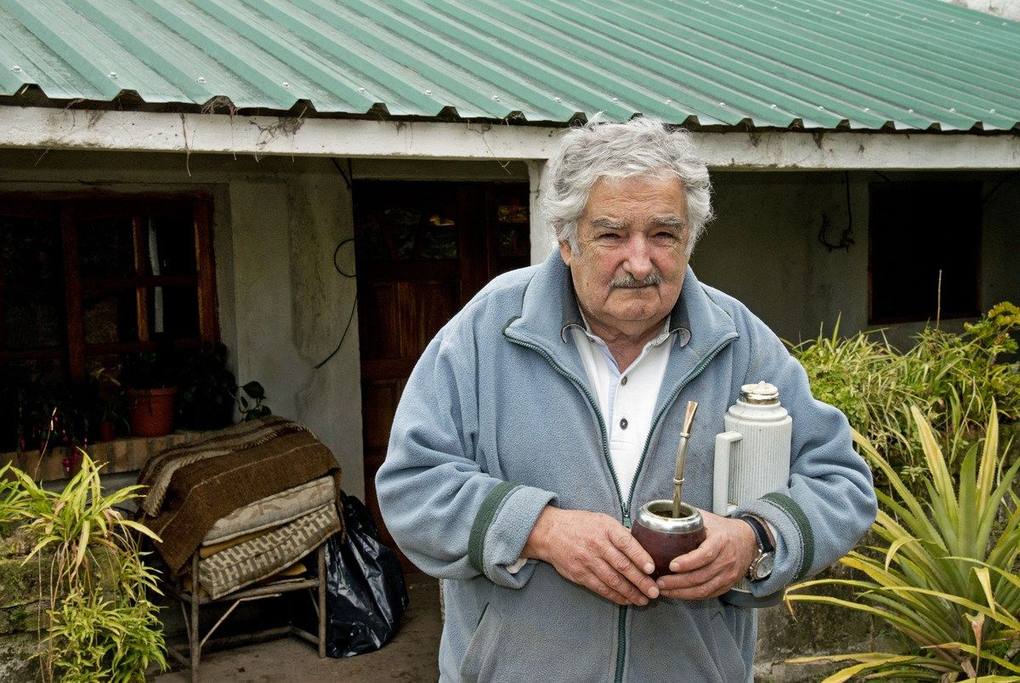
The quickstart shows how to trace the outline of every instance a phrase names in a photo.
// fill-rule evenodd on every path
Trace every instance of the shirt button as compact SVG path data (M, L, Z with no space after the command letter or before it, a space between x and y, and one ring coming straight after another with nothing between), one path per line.
M628 381L628 377L626 376L625 376L621 378L621 382L620 380L621 385L626 385Z
M620 428L625 430L628 426L628 421L624 418L620 420L619 424Z

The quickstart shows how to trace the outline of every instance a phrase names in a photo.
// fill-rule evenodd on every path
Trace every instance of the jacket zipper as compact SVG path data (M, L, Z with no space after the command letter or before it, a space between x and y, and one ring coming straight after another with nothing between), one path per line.
M608 448L608 439L605 424L596 401L581 381L561 366L543 349L537 345L509 336L504 329L504 334L511 342L532 350L540 355L561 375L573 383L587 399L595 414L600 430L601 442L604 458L607 464L620 502L622 523L629 530L632 526L630 508L635 488L632 484L627 501L624 501L619 483ZM671 394L655 418L649 431L643 451L632 481L636 483L647 454L653 435L662 417L668 410L684 387L701 372L714 357L738 335L732 334L727 336L685 377ZM626 620L629 608L625 606L618 606L618 647L614 679L615 683L622 683L626 654Z
M727 346L737 337L736 333L732 333L723 338L698 364L678 385L665 402L663 407L655 417L647 435L645 444L634 477L634 482L636 482L650 447L653 436L662 418L687 384L699 375L710 362ZM632 485L627 504L629 509L636 487Z
M620 503L623 522L629 528L630 519L628 505L624 502L615 470L612 463L608 447L608 439L605 424L597 404L593 396L580 380L563 368L542 348L529 342L505 335L512 342L539 353L558 373L573 383L583 394L587 399L595 414L599 426L603 456L608 466Z

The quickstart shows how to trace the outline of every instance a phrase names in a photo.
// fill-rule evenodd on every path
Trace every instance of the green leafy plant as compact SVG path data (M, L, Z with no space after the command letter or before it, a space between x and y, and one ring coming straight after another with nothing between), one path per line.
M25 498L27 494L20 485L13 472L13 466L9 463L0 468L0 535L3 535L4 527L11 525L16 522L21 520L23 516L22 512Z
M178 368L173 348L167 340L159 340L156 351L143 351L126 356L119 370L118 377L120 383L129 388L141 390L173 387L177 385L177 376Z
M948 462L926 417L917 407L909 408L929 477L924 480L924 496L915 495L892 466L868 439L855 432L854 438L862 454L887 478L893 492L878 491L880 509L873 530L881 544L850 553L839 562L861 573L862 579L820 579L801 583L787 590L787 605L799 602L831 604L870 614L897 631L904 641L904 652L869 652L792 659L793 663L854 662L826 679L826 683L837 683L854 677L935 680L955 680L959 677L1014 681L1020 673L1020 497L1014 492L1020 461L1007 468L999 452L997 408L992 402L980 455L977 444L969 446L961 459L957 481L950 472ZM857 603L810 591L843 584L856 590Z
M221 343L205 345L197 350L181 353L177 405L177 424L186 428L203 430L223 428L233 423L237 387L236 378L227 367L227 347Z
M94 398L92 402L93 421L99 429L100 440L107 440L114 437L118 430L122 433L128 433L130 429L128 418L128 403L124 388L113 369L106 367L100 367L90 373L90 380L94 390ZM109 433L103 434L104 429Z
M165 647L155 605L148 598L148 591L158 592L156 572L144 563L138 540L143 536L158 540L154 533L142 524L126 518L117 508L138 496L138 485L103 494L99 467L82 450L81 469L60 492L45 489L25 473L8 465L0 471L0 521L19 523L33 544L24 562L37 558L49 580L48 593L49 621L43 658L43 677L52 680L89 681L142 681L150 663L165 669Z
M983 435L983 419L994 401L1000 419L1009 423L1020 419L1020 364L1016 363L1017 342L1015 337L1020 331L1020 308L1006 301L993 307L981 321L967 325L961 334L928 327L917 334L915 346L902 354L875 333L859 333L847 339L840 339L838 322L831 336L822 336L790 348L806 369L815 397L842 409L853 427L867 436L876 449L881 451L914 492L921 492L920 483L927 471L926 464L910 446L911 418L908 406L917 406L930 421L948 453L950 470L957 470L956 456Z
M86 594L75 592L66 596L57 609L51 612L50 638L60 646L53 659L53 669L59 673L61 682L90 683L97 680L122 681L145 681L144 674L150 664L162 662L163 641L160 622L150 604L140 601L129 604L104 598L101 594ZM107 672L104 678L97 677L98 672Z

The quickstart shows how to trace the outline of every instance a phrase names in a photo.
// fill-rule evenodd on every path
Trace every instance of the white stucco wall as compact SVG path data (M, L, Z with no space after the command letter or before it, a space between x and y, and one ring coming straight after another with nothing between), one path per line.
M841 333L849 334L872 327L868 323L868 183L889 180L981 180L986 201L983 207L980 304L984 310L1002 300L1020 301L1020 271L1015 264L1020 248L1020 177L1013 173L849 173L854 243L849 250L829 250L817 240L823 211L831 221L829 241L836 241L847 222L846 193L843 173L807 173L713 172L714 202L717 217L696 249L691 262L700 279L741 299L785 340L796 341L817 336L821 324L830 333L839 316ZM905 345L924 323L885 325L886 335L894 344ZM950 329L959 328L963 321L946 320L942 324Z
M1016 21L1020 21L1020 0L947 0L952 4L978 11L998 17L1009 19Z
M333 450L343 467L346 490L363 497L362 429L357 315L339 352L318 371L313 367L336 348L354 301L357 286L334 271L331 257L338 242L353 235L352 198L345 180L329 159L266 157L257 162L251 157L138 153L0 150L0 191L23 190L207 191L214 201L214 242L221 337L231 350L231 365L241 383L256 378L266 386L273 412L307 423ZM829 331L839 314L845 334L867 327L868 183L883 178L875 172L850 172L855 244L847 251L829 251L816 240L823 211L829 215L834 239L847 220L843 172L713 171L717 217L696 250L692 263L701 279L740 298L783 337L792 341L817 335L820 323ZM987 200L984 207L982 307L1004 299L1020 301L1020 270L1014 266L1020 250L1020 175L991 171L980 173L909 174L888 172L883 177L982 179ZM359 159L351 162L352 179L507 180L526 181L543 164L518 162ZM887 331L893 342L905 342L918 325L900 325ZM337 257L343 267L353 269L353 250L346 246ZM532 260L539 261L549 252L535 243ZM535 225L532 239L547 238L544 227ZM532 191L540 188L532 176Z
M692 265L701 280L738 297L782 337L791 341L817 334L820 322L829 329L842 312L841 329L851 333L866 324L867 256L866 236L867 190L855 184L851 184L856 244L848 251L830 251L816 240L824 211L832 222L831 239L836 238L847 220L843 174L761 173L733 173L713 172L715 219L694 251Z
M166 154L114 154L108 153L0 151L0 191L86 191L147 192L204 191L212 194L214 206L213 223L219 321L222 339L231 351L229 363L240 384L255 379L266 387L268 404L276 413L305 423L332 449L344 470L344 488L350 493L364 497L359 351L356 315L342 349L318 371L313 368L336 347L354 301L356 284L334 272L332 258L337 242L353 235L351 197L346 184L329 160L242 157Z

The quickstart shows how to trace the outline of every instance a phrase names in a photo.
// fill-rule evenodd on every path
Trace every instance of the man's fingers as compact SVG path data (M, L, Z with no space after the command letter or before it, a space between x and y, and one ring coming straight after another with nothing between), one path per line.
M724 578L720 574L720 568L714 565L710 565L694 571L677 574L670 574L661 576L657 581L659 588L664 591L698 587L718 579L722 580Z
M614 531L609 534L609 539L615 547L624 553L634 565L646 574L651 574L654 570L654 564L652 558L644 548L638 543L631 533L621 526L620 529Z
M658 598L659 591L653 579L635 566L630 558L615 547L607 548L606 562L616 571L621 574L644 595L649 598Z
M715 597L724 593L739 583L739 577L732 579L724 572L720 572L717 567L711 567L689 574L669 575L658 578L658 582L663 596L677 599L698 600Z
M605 561L595 563L593 569L598 579L610 589L626 598L628 604L646 605L649 599L624 575L619 572L609 563Z
M713 579L708 582L695 586L670 590L662 590L661 595L668 598L686 600L703 600L721 595L729 590L733 586L717 579Z
M721 550L721 545L714 537L708 536L704 542L696 549L686 554L673 559L670 563L670 570L674 572L689 572L697 570L710 565L718 558Z
M620 606L627 606L636 603L634 601L604 582L601 578L594 573L588 573L580 582L583 586Z

